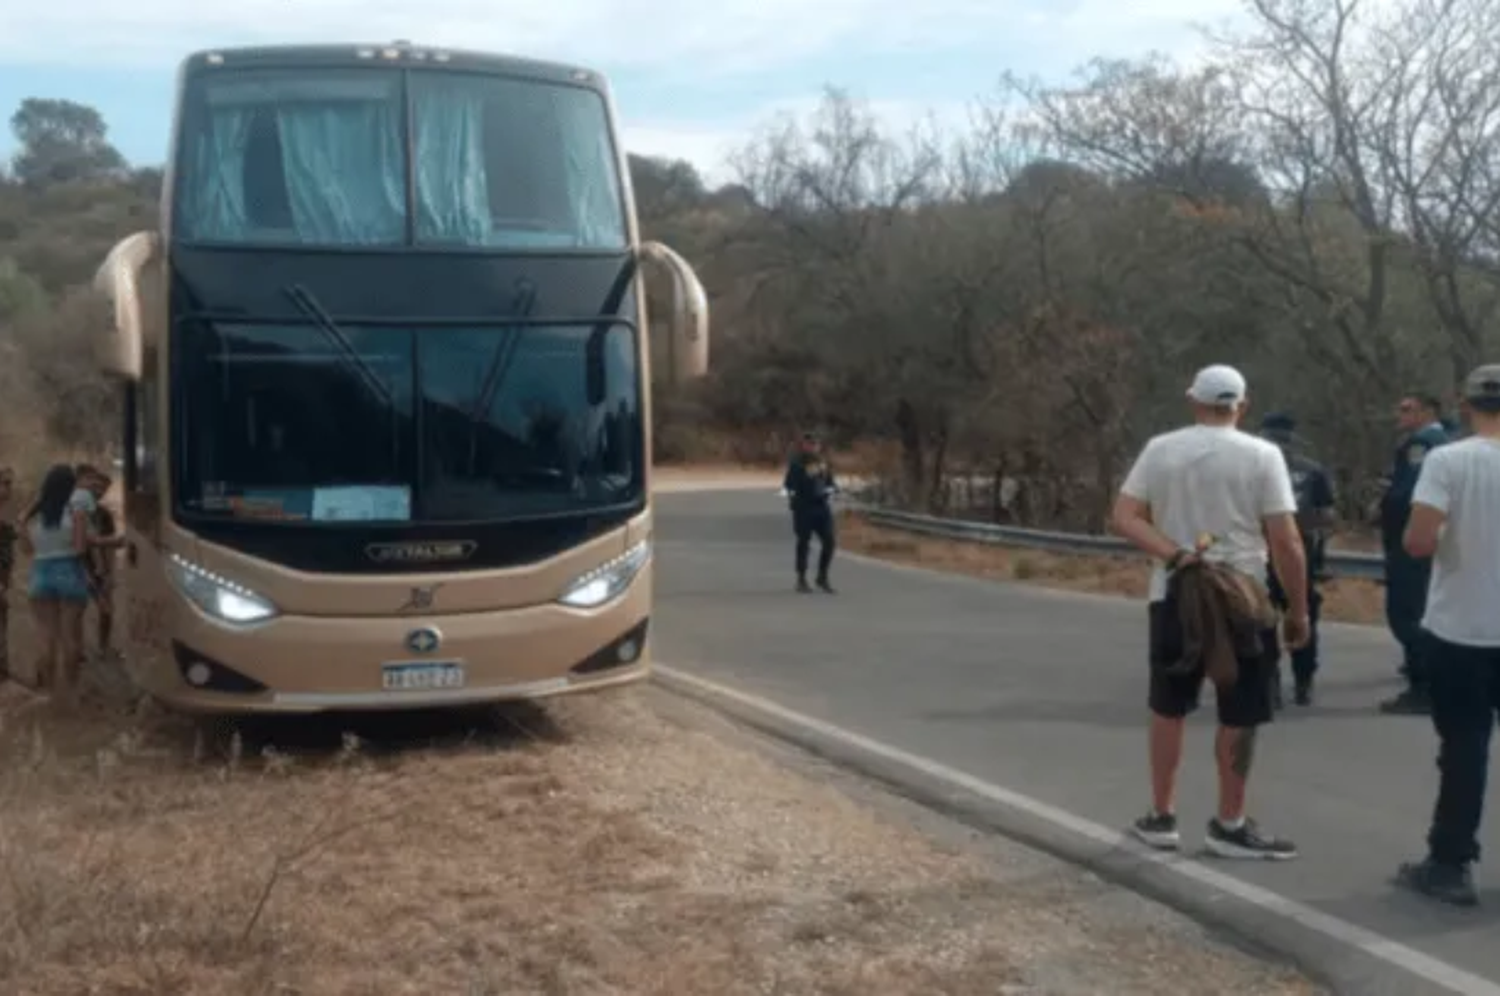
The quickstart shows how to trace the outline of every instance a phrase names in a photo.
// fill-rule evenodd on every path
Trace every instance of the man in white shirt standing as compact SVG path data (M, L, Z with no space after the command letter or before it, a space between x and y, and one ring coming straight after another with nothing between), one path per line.
M1471 868L1480 856L1478 838L1486 789L1490 742L1500 707L1500 518L1500 363L1478 367L1464 381L1463 408L1473 434L1434 450L1426 456L1413 494L1411 515L1404 536L1404 548L1413 558L1433 557L1433 569L1422 626L1430 636L1428 648L1433 723L1439 738L1439 791L1427 839L1428 854L1424 860L1401 865L1397 883L1444 902L1467 907L1479 902Z
M1155 848L1175 849L1181 845L1175 810L1176 779L1183 748L1186 716L1197 707L1205 674L1169 674L1166 670L1182 656L1183 634L1169 575L1197 558L1232 567L1263 585L1267 567L1267 548L1289 603L1284 619L1287 642L1294 649L1306 642L1309 625L1305 557L1297 525L1295 495L1283 455L1275 445L1238 429L1248 401L1245 378L1233 368L1216 364L1199 371L1187 393L1195 424L1150 439L1123 484L1114 513L1115 530L1157 561L1150 592L1150 754L1153 806L1132 828L1134 835ZM1208 825L1206 845L1211 853L1232 858L1287 859L1298 855L1294 844L1262 832L1245 814L1245 792L1259 727L1273 719L1273 686L1280 656L1275 628L1261 634L1261 655L1239 661L1235 684L1217 691L1218 730L1215 747L1219 778L1219 809Z

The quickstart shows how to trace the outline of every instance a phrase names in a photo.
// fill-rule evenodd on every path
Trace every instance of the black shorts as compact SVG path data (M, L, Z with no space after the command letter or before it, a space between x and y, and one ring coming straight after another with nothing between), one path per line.
M1168 718L1182 718L1197 709L1206 677L1202 671L1181 676L1165 673L1165 667L1180 658L1182 635L1175 604L1167 600L1149 604L1150 683L1149 706L1153 713ZM1221 725L1234 728L1253 727L1269 723L1274 716L1272 684L1277 673L1280 651L1277 630L1273 627L1262 633L1263 652L1259 657L1238 660L1238 679L1231 689L1216 692L1217 714Z

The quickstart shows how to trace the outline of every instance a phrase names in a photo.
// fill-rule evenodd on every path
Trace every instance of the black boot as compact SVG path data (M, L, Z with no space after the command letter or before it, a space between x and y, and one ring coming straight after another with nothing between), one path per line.
M829 581L828 577L825 575L819 577L816 583L818 588L824 592L830 594L836 593Z
M1429 697L1424 690L1414 687L1409 688L1390 700L1380 703L1380 709L1382 713L1397 715L1431 715L1431 703Z
M1469 865L1447 865L1436 863L1430 857L1421 861L1404 863L1399 866L1395 879L1397 885L1447 904L1463 907L1476 906L1480 900Z
M1295 679L1294 696L1294 702L1299 706L1309 706L1312 701L1312 690L1313 684L1312 679L1308 677Z
M805 575L799 575L796 585L796 589L798 593L811 593L812 589L807 582Z

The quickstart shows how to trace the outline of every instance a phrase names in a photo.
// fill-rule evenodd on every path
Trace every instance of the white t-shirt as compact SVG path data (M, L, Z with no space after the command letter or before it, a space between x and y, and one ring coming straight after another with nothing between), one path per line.
M87 531L90 536L96 532L96 525L95 516L98 506L97 498L91 490L83 487L77 487L70 497L68 505L69 512L81 511L85 514Z
M81 487L77 487L69 498L69 509L83 511L86 515L91 515L97 510L97 499L91 490Z
M1274 444L1234 428L1194 425L1152 438L1138 457L1121 489L1126 495L1148 504L1155 527L1183 548L1193 548L1201 534L1211 534L1215 540L1204 558L1230 566L1265 581L1268 555L1262 524L1267 517L1296 511L1295 495L1284 457ZM1156 602L1166 597L1167 575L1164 565L1158 564L1151 580L1149 599Z
M1424 460L1413 495L1413 503L1426 505L1444 512L1447 518L1436 549L1423 626L1441 640L1462 645L1490 647L1500 646L1500 441L1481 437L1472 437L1431 450Z

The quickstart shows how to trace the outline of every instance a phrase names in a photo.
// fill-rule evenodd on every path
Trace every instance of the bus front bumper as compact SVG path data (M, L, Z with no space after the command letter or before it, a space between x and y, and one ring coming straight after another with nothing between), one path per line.
M190 609L182 613L171 646L135 676L145 691L172 708L196 713L301 713L458 707L603 689L642 680L648 676L650 585L641 578L612 604L586 611L551 605L449 616L352 618L280 617L252 629L229 629Z

